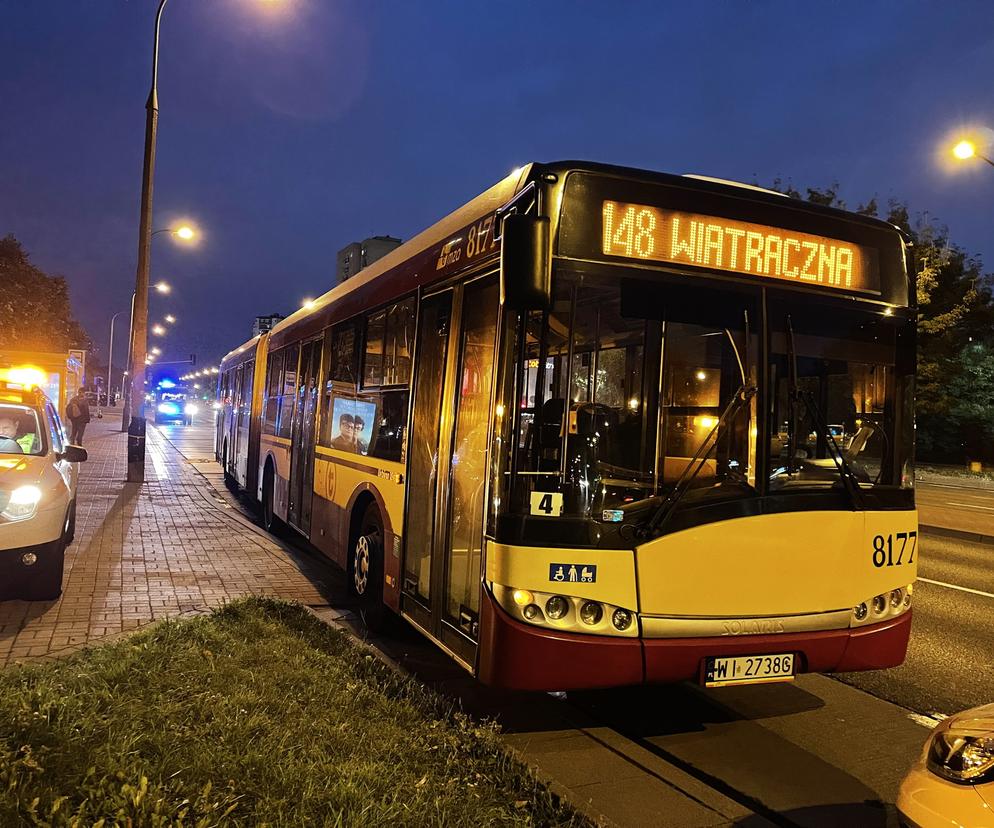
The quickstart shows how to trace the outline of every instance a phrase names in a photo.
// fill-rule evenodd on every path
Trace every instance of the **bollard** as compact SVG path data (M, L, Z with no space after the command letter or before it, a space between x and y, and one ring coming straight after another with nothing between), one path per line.
M144 483L146 424L144 417L132 417L128 429L128 444L127 448L128 470L128 482Z

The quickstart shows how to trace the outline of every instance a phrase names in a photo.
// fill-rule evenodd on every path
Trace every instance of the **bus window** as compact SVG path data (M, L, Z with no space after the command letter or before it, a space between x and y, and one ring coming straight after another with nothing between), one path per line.
M363 385L377 386L382 384L383 376L383 352L386 321L386 311L381 311L368 317L366 329Z
M282 387L280 391L280 406L278 425L278 436L289 439L291 435L291 426L296 392L299 345L295 344L284 348L284 366Z
M383 385L409 384L411 371L411 357L415 316L415 298L411 297L388 308L385 342Z
M810 309L800 303L771 303L771 413L769 483L771 491L798 488L839 486L840 482L839 459L844 459L860 484L899 485L900 463L895 463L891 436L895 430L897 384L895 380L896 328L892 319L876 314L840 309L827 314L824 307Z
M267 364L265 391L265 405L263 417L263 433L275 435L281 384L282 379L281 375L283 360L283 350L270 354Z
M351 320L328 330L325 334L325 357L324 364L328 367L324 384L323 413L319 441L320 445L332 447L333 441L342 436L341 425L342 410L339 404L339 417L335 418L336 399L355 399L357 386L358 352L358 320ZM336 446L342 446L344 438L338 440Z
M747 350L750 360L759 352L755 334L748 349L744 348L745 312L751 301L737 296L723 302L699 294L687 295L647 282L645 298L622 309L622 291L617 281L558 274L555 281L554 306L548 314L529 314L525 321L519 380L519 424L516 488L512 503L517 511L530 511L530 492L563 492L563 515L590 517L670 490L700 451L704 463L690 485L709 495L739 496L742 483L749 491L754 480L755 442L750 426L755 422L755 400L736 412L714 436L712 430L743 384L739 361ZM689 324L681 320L708 320L708 324ZM664 387L657 409L660 378Z

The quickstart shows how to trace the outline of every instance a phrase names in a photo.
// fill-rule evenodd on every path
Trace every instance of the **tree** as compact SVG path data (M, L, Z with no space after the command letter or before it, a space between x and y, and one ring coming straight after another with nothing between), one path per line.
M66 352L71 348L89 349L89 337L72 314L66 281L62 276L49 276L32 264L19 241L12 234L0 239L0 347L16 350L58 352Z

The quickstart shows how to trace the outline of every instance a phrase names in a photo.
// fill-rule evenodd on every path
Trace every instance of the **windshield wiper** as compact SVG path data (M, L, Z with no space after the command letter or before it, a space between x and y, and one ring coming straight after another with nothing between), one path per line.
M798 428L797 405L798 401L803 402L810 418L820 438L830 445L832 458L838 468L842 485L857 508L863 508L864 501L858 478L847 461L826 423L823 419L810 391L805 392L800 389L797 376L797 358L791 319L788 314L786 321L787 346L789 365L789 398L791 406L791 418L789 440L788 474L793 474L796 468L796 449Z
M680 501L689 489L690 485L706 462L712 440L730 419L734 419L741 408L747 404L757 392L757 386L742 384L720 415L717 422L698 447L671 491L659 506L649 521L640 528L639 535L648 538L657 535L673 513Z

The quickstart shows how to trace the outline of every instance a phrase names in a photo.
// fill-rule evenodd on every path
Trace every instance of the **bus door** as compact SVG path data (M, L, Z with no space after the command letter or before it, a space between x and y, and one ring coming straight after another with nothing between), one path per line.
M419 315L407 509L406 513L403 612L465 662L472 666L475 657L481 585L488 439L499 294L496 280L485 279L422 299Z
M242 366L241 371L237 409L233 411L236 450L233 454L235 462L234 474L239 484L245 486L247 482L248 456L250 444L249 433L255 361L249 361Z
M290 524L306 535L309 533L312 506L315 434L315 425L318 391L318 377L323 339L319 338L305 343L301 347L300 366L296 391L295 408L291 431L291 447L288 518Z
M237 479L237 473L239 446L239 437L237 425L242 396L243 378L243 366L239 366L234 370L231 380L231 386L229 390L230 398L230 406L227 411L226 429L228 437L228 443L227 472L233 477Z

